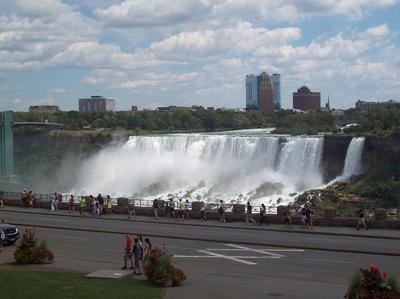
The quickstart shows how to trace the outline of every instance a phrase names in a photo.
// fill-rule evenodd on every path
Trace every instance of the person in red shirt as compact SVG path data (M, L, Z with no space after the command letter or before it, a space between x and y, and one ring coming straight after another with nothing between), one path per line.
M124 251L124 267L123 265L122 269L127 269L127 261L129 260L131 264L131 269L134 269L134 266L132 252L132 240L130 236L130 235L127 234L126 237L126 241Z

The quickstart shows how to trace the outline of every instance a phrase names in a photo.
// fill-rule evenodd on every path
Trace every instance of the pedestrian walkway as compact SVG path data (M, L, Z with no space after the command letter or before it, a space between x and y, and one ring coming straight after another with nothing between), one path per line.
M105 221L110 220L152 223L159 223L196 226L213 227L220 227L236 229L256 230L285 232L288 233L298 233L317 234L362 237L374 238L395 239L400 240L400 231L391 229L374 229L357 231L355 227L323 226L316 226L311 229L306 229L298 225L293 225L293 228L288 228L283 224L271 224L267 226L260 226L257 224L251 224L249 225L244 222L240 222L222 223L217 220L208 220L203 222L198 219L190 219L180 222L161 217L158 220L150 216L136 216L129 221L126 214L113 214L111 215L104 215L100 217L95 217L105 220ZM29 213L58 216L81 217L77 211L75 214L69 214L67 210L57 210L53 212L46 209L35 208L33 209L18 207L12 207L8 206L0 210L0 219L1 217L1 211L24 213ZM88 212L84 218L94 218Z

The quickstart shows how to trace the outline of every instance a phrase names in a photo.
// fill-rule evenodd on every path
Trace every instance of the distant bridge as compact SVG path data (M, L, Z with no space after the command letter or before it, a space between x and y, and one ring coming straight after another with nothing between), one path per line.
M17 127L26 126L35 126L44 127L48 129L58 129L63 127L63 124L56 123L42 122L13 122L13 111L6 111L4 112L0 112L0 176L9 176L14 175L14 158L13 137L13 133L12 129Z

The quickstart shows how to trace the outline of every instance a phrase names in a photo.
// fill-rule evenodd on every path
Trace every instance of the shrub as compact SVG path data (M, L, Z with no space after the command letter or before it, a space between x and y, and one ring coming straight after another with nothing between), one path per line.
M45 241L41 241L38 246L37 244L38 240L39 239L35 238L35 233L34 229L26 229L23 234L19 244L14 254L15 259L17 264L40 264L52 262L54 260L54 256L52 252L47 248L47 244Z
M345 297L347 299L376 299L380 298L391 299L400 299L400 289L397 281L395 277L386 273L382 273L378 268L373 265L370 265L369 269L359 269L358 273L352 278L349 289Z
M144 263L144 271L148 280L153 283L162 286L179 286L186 277L182 270L176 268L173 264L172 256L166 251L158 248L153 248L150 252L149 256L146 257Z

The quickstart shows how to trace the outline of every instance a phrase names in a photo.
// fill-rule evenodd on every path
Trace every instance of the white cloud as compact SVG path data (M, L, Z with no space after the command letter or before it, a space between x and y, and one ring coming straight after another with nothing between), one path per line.
M212 30L208 30L189 32L183 32L172 36L162 41L153 43L150 47L154 52L156 56L166 59L178 60L199 59L205 58L223 53L225 54L232 53L243 53L252 52L259 47L266 44L270 45L271 47L286 43L290 41L297 40L300 36L300 29L291 27L287 28L282 28L270 30L262 27L256 29L251 23L245 22L240 22L235 26Z
M106 24L114 26L130 26L135 27L156 26L160 26L183 23L189 21L197 20L211 11L210 1L204 1L198 0L194 1L180 0L173 1L157 0L126 0L119 4L116 4L104 9L95 9L94 14L105 22Z
M136 69L145 67L161 65L163 63L158 60L150 53L140 51L137 53L130 53L122 52L119 46L112 44L99 44L96 42L88 41L90 42L79 42L71 44L66 50L57 54L46 63L47 66L52 67L72 67L95 68L103 68Z
M112 5L106 8L97 8L94 13L102 22L109 26L123 27L170 26L186 23L204 22L214 23L220 25L240 21L248 21L259 24L285 22L298 22L314 16L326 16L339 15L354 19L360 18L371 9L391 6L400 2L396 0L384 0L378 1L372 0L290 0L176 0L125 0L120 3Z
M388 35L391 32L386 24L382 24L382 25L370 28L365 31L365 35L367 36L381 38Z

